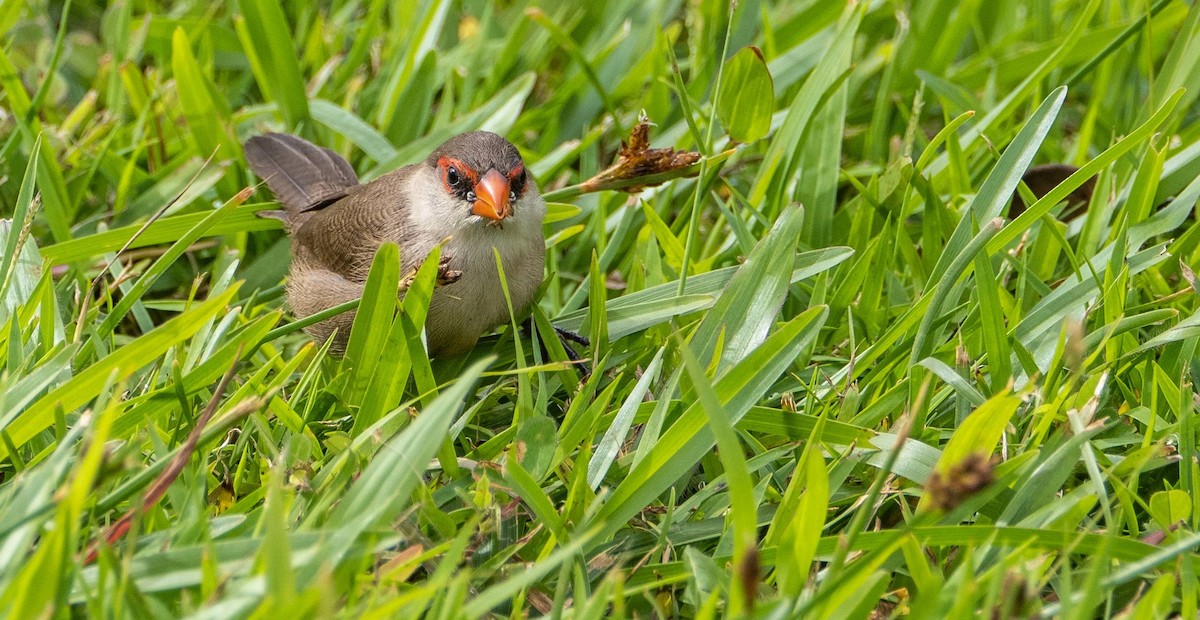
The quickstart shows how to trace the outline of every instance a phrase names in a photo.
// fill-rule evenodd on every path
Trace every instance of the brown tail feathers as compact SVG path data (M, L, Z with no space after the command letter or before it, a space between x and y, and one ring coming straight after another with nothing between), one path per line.
M281 212L262 212L261 215L280 219L290 226L298 225L301 214L325 207L343 197L359 183L356 173L347 161L331 150L317 146L297 136L275 133L270 133L248 139L243 150L252 171L265 181L285 209Z

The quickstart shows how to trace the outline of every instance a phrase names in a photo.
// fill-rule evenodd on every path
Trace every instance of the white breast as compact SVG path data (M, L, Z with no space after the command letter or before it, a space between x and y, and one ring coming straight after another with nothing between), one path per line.
M437 243L449 237L443 248L443 255L450 257L450 268L463 272L459 281L435 290L425 324L431 355L459 355L471 349L480 336L511 321L495 258L499 253L513 309L518 321L527 315L542 280L544 267L544 241L542 231L545 205L533 184L515 206L514 213L499 225L489 224L479 216L466 217L467 208L443 193L424 193L425 200L413 201L414 221L420 223L420 232L405 251L415 250L423 256ZM414 178L414 186L440 190L440 184L421 183Z

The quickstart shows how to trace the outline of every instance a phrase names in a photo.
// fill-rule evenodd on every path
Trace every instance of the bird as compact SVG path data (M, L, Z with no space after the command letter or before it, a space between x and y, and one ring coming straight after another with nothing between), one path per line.
M482 334L529 314L543 278L545 253L543 230L546 205L516 146L500 135L485 131L471 131L454 136L439 146L423 161L405 166L363 184L347 160L331 150L290 134L270 133L249 138L243 148L250 170L267 184L283 208L258 214L281 220L293 244L285 296L296 317L302 318L361 297L376 250L385 242L394 242L400 249L402 273L414 273L437 244L443 244L438 285L432 293L425 324L428 353L433 357L458 357L472 350ZM317 343L329 342L332 354L344 355L354 317L352 310L305 327L305 331ZM495 259L499 255L512 305L511 316Z

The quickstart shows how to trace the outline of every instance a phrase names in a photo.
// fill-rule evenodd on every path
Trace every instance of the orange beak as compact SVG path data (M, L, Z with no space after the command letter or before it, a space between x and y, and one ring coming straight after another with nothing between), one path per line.
M498 222L511 214L511 207L509 202L510 186L509 179L494 169L490 169L474 187L476 199L472 208L472 213Z

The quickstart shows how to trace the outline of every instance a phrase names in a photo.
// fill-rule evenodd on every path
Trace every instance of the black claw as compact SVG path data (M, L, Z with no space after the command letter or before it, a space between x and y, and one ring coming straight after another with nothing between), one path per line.
M554 327L555 332L569 360L575 365L581 367L583 380L586 380L591 375L591 370L585 358L581 357L577 351L572 347L571 343L578 344L585 347L590 347L590 340L583 336L570 331ZM525 320L522 326L526 332L532 334L534 329L531 316ZM549 354L544 342L540 344L544 354L549 358Z
M449 269L449 264L452 257L446 256L442 256L439 262L437 277L437 286L443 286L455 283L461 278L462 274L461 270L453 270Z
M590 340L580 334L556 327L554 327L555 332L556 332L561 340L575 343L587 347L591 346Z
M585 359L580 357L578 353L566 342L562 338L560 333L560 340L569 360L580 367L582 370L582 375L585 380L590 376L591 372L590 366Z

